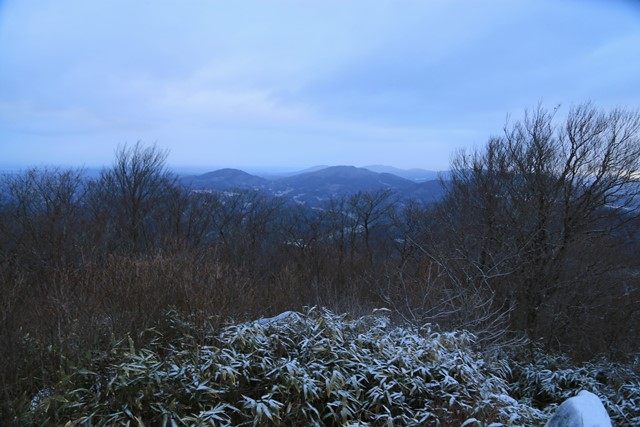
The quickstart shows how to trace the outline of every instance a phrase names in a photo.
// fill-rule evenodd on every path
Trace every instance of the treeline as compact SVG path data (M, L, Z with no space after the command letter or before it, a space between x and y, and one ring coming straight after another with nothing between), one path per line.
M401 202L390 192L361 193L327 202L321 209L312 209L256 192L210 193L183 188L165 165L167 153L153 146L133 145L119 150L112 166L90 181L78 170L34 169L3 177L0 198L0 376L4 416L27 404L36 392L92 351L107 348L113 340L154 327L161 329L165 311L171 309L196 319L249 319L316 304L355 314L386 306L399 321L470 329L486 349L536 342L585 360L600 355L623 360L634 355L640 344L640 202L640 115L622 110L602 111L587 104L572 109L564 118L541 108L528 112L523 120L507 124L501 136L491 138L483 148L471 153L456 153L445 199L435 206Z

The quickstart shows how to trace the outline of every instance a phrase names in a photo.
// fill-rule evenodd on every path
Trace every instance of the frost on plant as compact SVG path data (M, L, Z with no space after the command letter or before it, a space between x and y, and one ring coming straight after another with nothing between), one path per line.
M94 366L77 370L37 401L29 416L35 422L83 424L142 423L156 425L349 425L522 425L543 424L549 413L535 407L533 395L549 393L549 402L557 402L570 392L557 377L547 375L541 366L517 366L515 370L504 360L485 359L474 350L474 336L467 332L433 332L392 325L384 316L374 315L351 320L322 309L312 308L304 312L274 318L270 321L233 324L217 332L184 333L196 327L172 314L171 323L182 332L170 340L158 335L145 348L135 349L132 343L121 343L108 354L94 360ZM638 388L626 383L619 394L631 402L626 410L622 401L609 402L607 407L612 415L627 416L630 407L638 405ZM573 380L580 388L593 386L587 376ZM192 338L203 334L203 341Z

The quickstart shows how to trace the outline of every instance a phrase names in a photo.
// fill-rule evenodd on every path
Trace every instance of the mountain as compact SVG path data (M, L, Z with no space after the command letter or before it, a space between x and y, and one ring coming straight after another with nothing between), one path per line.
M443 194L443 189L439 181L434 180L422 182L417 182L388 173L378 173L365 168L360 168L352 166L339 166L323 167L319 166L292 176L267 178L253 175L237 169L222 169L200 175L182 177L181 182L186 186L193 189L222 191L231 189L258 190L298 203L316 206L333 197L348 196L363 191L376 191L387 189L398 195L402 199L416 199L429 204L440 199Z
M256 172L255 174L266 179L273 180L281 178L289 177L306 173L310 172L314 172L330 167L326 165L318 165L301 170L288 171L276 172Z
M295 172L290 174L291 176L296 175L304 174L305 173L316 172L325 169L330 168L330 166L326 165L316 165L318 166L314 166Z
M364 168L377 173L389 173L407 179L414 181L421 182L438 179L440 172L438 171L428 170L416 168L410 169L403 169L382 165L372 165L368 166L364 166Z
M373 172L369 170L352 166L332 166L312 172L304 173L276 181L279 190L289 195L299 202L315 203L332 197L352 194L362 191L372 191L387 189L402 193L410 190L415 184L409 180L390 174Z
M446 190L446 181L444 184L438 179L416 183L415 186L409 191L404 194L406 198L419 200L425 203L434 203L440 200L444 197Z
M268 180L245 172L237 169L226 168L198 175L182 177L180 182L189 187L195 189L225 190L232 189L263 189L269 181Z

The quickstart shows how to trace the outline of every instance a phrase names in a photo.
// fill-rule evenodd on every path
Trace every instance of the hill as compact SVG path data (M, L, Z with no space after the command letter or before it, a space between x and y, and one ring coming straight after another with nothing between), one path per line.
M191 188L196 189L220 190L239 189L260 189L265 187L269 180L248 173L238 169L225 168L200 175L187 176L180 179L181 183Z
M427 170L418 168L404 169L383 165L370 165L368 166L364 166L364 168L377 173L389 173L407 179L418 182L434 180L438 179L441 172L432 170Z
M387 189L400 193L410 192L415 184L409 180L390 174L373 172L366 169L352 166L334 166L278 180L274 184L280 191L290 195L300 202L314 203L334 197L349 195L364 191L372 191Z
M317 166L290 176L279 177L271 176L258 176L236 169L222 169L199 175L188 176L180 179L181 183L192 189L222 191L235 189L264 191L274 196L284 197L297 203L316 206L331 198L347 196L361 192L370 192L382 190L390 190L402 199L414 199L427 203L437 202L444 195L444 190L440 182L436 180L417 182L387 172L375 172L368 169L351 166L333 166L329 167Z
M446 192L446 181L444 184L439 180L430 180L427 181L416 183L409 191L404 193L405 198L418 200L428 204L437 202L443 198Z

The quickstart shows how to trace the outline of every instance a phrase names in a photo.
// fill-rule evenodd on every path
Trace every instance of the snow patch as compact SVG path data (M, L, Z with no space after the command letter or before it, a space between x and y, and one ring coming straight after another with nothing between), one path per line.
M268 318L262 318L255 321L255 323L259 325L264 326L279 322L293 318L297 318L298 314L292 311L286 311L276 316Z
M560 405L552 418L547 422L546 427L612 427L611 421L601 401L595 394L584 390L579 392L577 396L568 399Z

